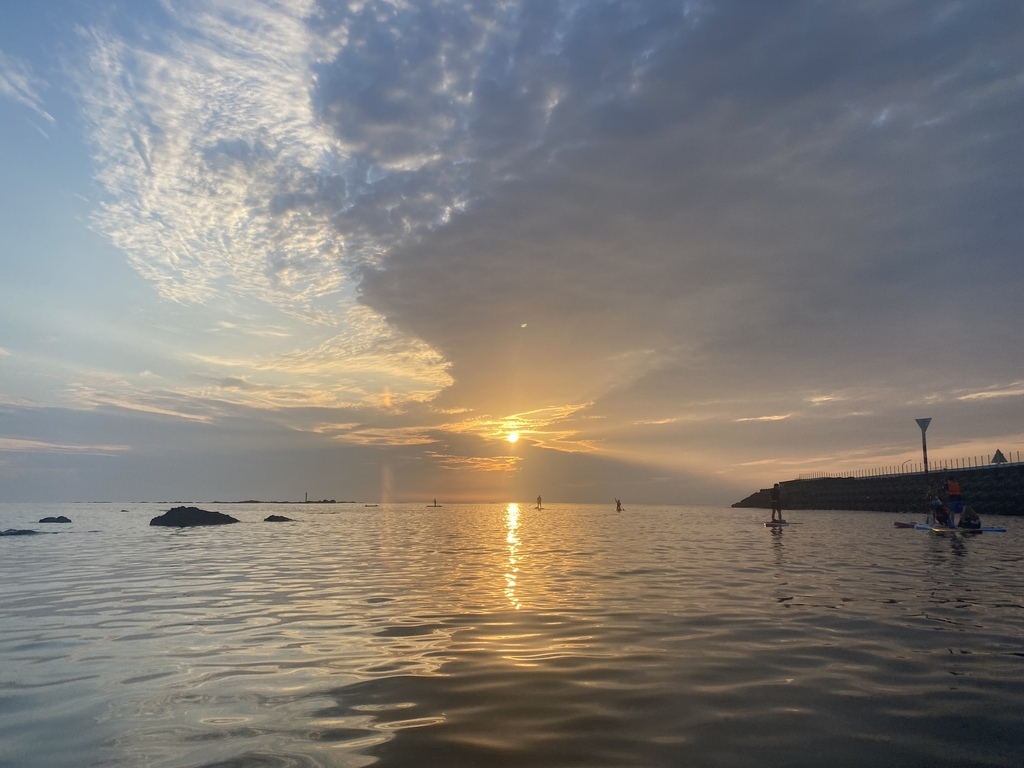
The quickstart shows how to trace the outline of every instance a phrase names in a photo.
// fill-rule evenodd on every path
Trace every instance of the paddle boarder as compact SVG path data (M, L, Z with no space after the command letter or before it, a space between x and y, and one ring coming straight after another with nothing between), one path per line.
M947 505L952 519L958 514L962 514L964 510L961 487L953 474L947 476L945 488L948 498Z
M965 507L960 517L957 527L967 529L980 529L982 526L981 520L975 511L970 507Z
M937 494L931 493L929 496L929 510L926 522L930 526L936 524L939 510L942 509L942 503Z
M770 492L770 496L772 511L771 522L784 522L782 515L781 494L781 488L779 483L775 483Z
M622 507L621 502L620 500L616 498L615 500L616 504L616 512L622 512Z

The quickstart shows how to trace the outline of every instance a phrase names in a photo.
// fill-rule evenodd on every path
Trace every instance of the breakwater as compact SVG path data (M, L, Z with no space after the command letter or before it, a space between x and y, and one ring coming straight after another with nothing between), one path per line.
M865 477L800 479L780 482L783 509L853 510L926 513L930 491L940 493L948 474L953 474L961 484L965 504L972 507L981 515L1024 515L1024 464L1016 463L948 471L921 472ZM770 508L769 489L761 489L731 506L738 507Z

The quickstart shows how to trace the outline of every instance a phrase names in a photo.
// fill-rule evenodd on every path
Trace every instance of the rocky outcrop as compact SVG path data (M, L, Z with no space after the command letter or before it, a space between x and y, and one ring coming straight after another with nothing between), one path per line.
M45 517L39 520L40 523L71 523L72 521L65 516L61 515L59 516L53 516Z
M166 513L151 520L149 525L154 526L183 527L220 525L240 522L235 518L219 512L203 510L195 507L176 507L171 509Z
M281 515L273 514L267 517L266 517L264 521L269 522L289 522L293 521L292 519Z
M35 535L40 533L36 531L27 529L7 529L0 532L0 536L20 536Z

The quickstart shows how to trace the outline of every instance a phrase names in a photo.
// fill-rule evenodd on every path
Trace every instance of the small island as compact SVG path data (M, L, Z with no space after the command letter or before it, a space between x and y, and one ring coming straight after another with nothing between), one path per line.
M204 510L194 507L186 507L182 506L173 508L163 515L151 519L150 526L183 527L220 525L240 522L235 518L220 512Z

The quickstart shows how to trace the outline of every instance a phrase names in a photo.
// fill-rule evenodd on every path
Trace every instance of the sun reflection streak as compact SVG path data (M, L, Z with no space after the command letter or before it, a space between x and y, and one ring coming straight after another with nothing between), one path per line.
M507 506L505 520L507 533L506 540L508 551L508 566L505 576L506 584L504 592L511 606L517 611L522 607L516 593L516 581L519 570L518 563L518 555L520 540L518 536L519 520L519 504L511 503Z

